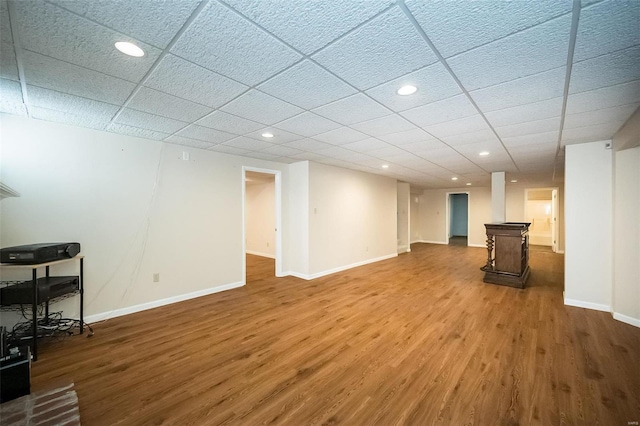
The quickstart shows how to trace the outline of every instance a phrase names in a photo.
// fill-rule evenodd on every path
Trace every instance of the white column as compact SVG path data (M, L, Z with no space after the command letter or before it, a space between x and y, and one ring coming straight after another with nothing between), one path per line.
M506 222L506 210L505 187L505 172L492 172L491 186L492 210L492 222Z

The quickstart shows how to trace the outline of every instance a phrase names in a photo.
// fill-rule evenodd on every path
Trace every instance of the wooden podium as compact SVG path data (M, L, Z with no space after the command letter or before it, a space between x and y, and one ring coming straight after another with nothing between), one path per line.
M484 282L509 286L523 289L530 272L528 263L529 257L529 238L528 234L530 222L504 222L498 223L485 224L487 239L488 256L486 265L481 268L485 273Z

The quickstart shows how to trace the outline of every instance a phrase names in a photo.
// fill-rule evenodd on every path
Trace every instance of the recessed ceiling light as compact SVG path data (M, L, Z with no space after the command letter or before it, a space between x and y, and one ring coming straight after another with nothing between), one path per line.
M471 186L473 184L469 182L465 184L468 186Z
M263 133L262 132L262 136L266 138L272 138L275 136L271 133L267 132Z
M452 177L451 180L456 181L458 180L458 177Z
M519 181L515 180L512 180L509 182L513 183L517 183Z
M413 94L417 91L417 88L414 86L410 85L407 85L403 86L396 92L400 95L405 96Z
M383 169L388 169L389 167L389 165L385 164L381 166Z
M128 42L116 42L115 45L116 48L123 53L135 57L141 57L145 55L145 52L139 47L132 43Z
M490 153L487 151L483 151L478 154L481 156L488 156Z

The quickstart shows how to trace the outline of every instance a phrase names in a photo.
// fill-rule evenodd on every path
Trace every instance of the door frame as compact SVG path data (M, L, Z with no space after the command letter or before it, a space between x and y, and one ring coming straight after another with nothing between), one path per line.
M558 218L559 214L559 187L533 187L524 189L524 216L523 220L526 220L528 216L528 197L529 191L546 190L551 191L552 195L552 204L551 208L552 212L552 243L551 247L553 252L557 254L558 250L559 224Z
M280 277L284 276L282 269L282 206L281 171L277 170L267 169L248 166L242 166L242 266L243 284L246 284L246 193L246 172L256 172L266 174L274 175L275 195L275 219L276 223L275 234L275 276Z
M467 194L467 246L469 246L470 220L470 198L471 194L467 191L459 191L455 192L446 192L446 199L445 203L446 207L445 216L446 223L445 228L445 244L449 245L451 231L450 233L451 220L450 222L451 206L451 195L460 194Z

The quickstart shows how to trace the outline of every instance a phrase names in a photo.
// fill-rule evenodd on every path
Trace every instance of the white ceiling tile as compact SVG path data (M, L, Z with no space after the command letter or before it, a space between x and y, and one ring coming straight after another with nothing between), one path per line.
M444 57L448 57L453 55L490 42L533 26L560 15L571 12L571 0L546 0L533 2L521 1L508 2L498 1L480 1L476 2L462 1L427 2L422 0L407 0L406 4L421 26Z
M523 77L565 65L567 60L567 56L571 18L570 14L553 20L463 53L448 60L449 65L460 79L465 88L470 91Z
M329 148L333 145L310 138L305 138L307 139L303 139L291 142L284 143L283 145L289 147L294 148L305 151L315 151L323 149Z
M297 0L288 0L285 8L280 0L255 1L251 0L227 0L226 2L249 18L294 47L302 51L306 54L310 54L323 47L333 40L374 16L388 6L392 1L351 0L346 2L332 2Z
M0 112L8 113L10 114L27 116L26 108L23 102L21 85L16 81L0 78Z
M263 127L261 130L256 131L245 134L244 136L252 138L257 140L261 140L273 144L281 144L302 139L305 137L295 134L279 129L270 127L266 128ZM262 134L266 132L273 134L275 136L272 138L265 138Z
M489 126L484 126L484 128L467 133L457 135L442 137L442 140L446 143L451 146L456 146L468 144L473 144L481 142L495 142L499 143L498 139L492 130L487 127Z
M504 145L510 150L513 146L522 145L527 145L552 143L557 143L558 139L559 131L552 131L548 132L512 137L506 138L502 138Z
M248 87L204 68L169 54L164 57L145 82L145 86L197 103L211 107L216 108L222 105L246 91Z
M458 119L423 127L423 128L433 135L440 138L465 134L473 132L481 132L490 129L485 120L479 114Z
M497 172L501 171L508 172L518 172L518 169L514 162L510 159L507 161L483 164L482 168L488 172ZM484 176L488 182L490 179L490 175ZM472 177L473 180L479 179L478 177ZM483 181L483 179L479 180Z
M423 130L419 128L415 128L410 130L394 133L379 136L379 138L385 141L397 146L401 146L412 143L422 141L435 141L436 139L432 136L427 133Z
M188 125L188 123L159 116L147 113L126 108L120 112L115 122L121 124L154 131L164 133L172 134Z
M106 130L112 132L137 137L148 139L157 140L162 140L170 135L168 134L155 131L116 123L113 123L108 126Z
M298 154L302 152L301 150L294 148L286 146L280 145L275 145L262 150L260 152L274 155L279 156L286 156Z
M251 120L268 125L270 125L286 119L302 112L303 110L295 106L256 90L251 90L243 95L221 108L223 111Z
M197 125L192 124L179 131L177 136L200 140L212 144L218 144L233 139L236 135Z
M603 87L629 82L635 80L640 79L640 45L580 62L574 63L572 70L569 93L575 93L592 90Z
M392 133L396 133L415 129L415 126L402 117L396 114L394 114L355 124L351 126L353 128L364 133L375 137Z
M573 114L600 109L640 102L640 79L632 82L617 85L598 89L591 91L572 94L568 95L566 114Z
M363 90L393 79L437 61L436 56L404 15L399 8L395 7L358 28L311 57L331 71L358 88Z
M22 60L26 80L29 84L57 91L113 104L122 105L135 88L135 84L128 81L111 76L49 57L24 50Z
M366 139L342 145L345 148L360 152L367 152L372 150L383 149L392 146L387 143L375 138L368 138Z
M251 151L249 150L237 148L230 146L228 146L223 144L220 144L212 146L207 150L234 155L243 156Z
M218 110L217 110L197 121L196 124L235 134L243 134L255 131L264 128L263 124L259 123Z
M440 62L436 63L371 89L367 90L367 94L389 108L397 112L402 111L454 96L462 92L460 88L452 76ZM417 92L409 96L402 96L397 94L397 90L406 85L411 85L419 89Z
M515 156L521 157L528 154L533 153L551 153L555 154L557 150L557 141L551 141L549 142L545 142L533 144L515 145L509 147L509 153Z
M563 96L551 99L517 106L484 113L489 121L494 127L499 126L505 126L530 121L540 120L560 116L562 110Z
M436 139L428 139L426 140L418 141L402 144L395 144L403 149L413 153L419 154L428 151L436 149L446 148L447 146L442 142Z
M265 80L275 73L284 69L301 59L300 55L274 38L217 2L212 2L205 7L172 48L171 52L183 58L198 64L204 67L227 76L233 76L237 80L248 85L255 85Z
M640 32L638 28L640 21L640 3L636 0L610 0L586 7L581 10L574 55L574 61L579 61L640 44Z
M314 152L301 152L301 153L289 156L292 158L299 160L297 161L314 161L319 162L323 160L327 159L327 157L316 153Z
M527 122L494 128L500 137L505 138L528 135L529 134L542 133L550 131L559 130L560 126L560 117L556 117L547 119Z
M6 0L0 0L0 41L4 43L13 43L13 37L12 39L11 29L7 4Z
M159 56L160 50L63 10L53 5L39 1L23 1L15 3L20 40L22 48L59 59L130 81L137 82L142 78ZM145 51L145 56L140 58L132 58L116 50L114 44L118 41L134 42Z
M403 164L403 166L406 162L416 160L414 159L419 159L419 157L412 153L408 152L401 152L403 153L390 154L384 155L384 159L390 162L398 164Z
M407 156L408 152L400 148L393 146L388 146L388 147L380 149L367 150L366 153L371 156L385 160L391 161L391 158L395 158L399 156Z
M18 71L15 53L13 45L8 43L2 42L0 45L0 77L2 78L19 81Z
M193 147L193 148L208 149L214 146L210 143L181 136L173 135L169 137L164 141L166 142L179 145Z
M280 156L275 154L271 154L266 152L254 152L250 153L251 158L255 158L270 161L276 161Z
M436 163L440 160L448 158L458 159L462 157L461 155L452 148L447 146L447 147L435 149L428 151L427 155L423 155L423 157L430 160Z
M376 118L391 114L392 112L363 94L360 93L314 109L313 112L342 124L348 125Z
M604 124L610 122L625 122L640 105L639 103L629 105L626 105L597 110L574 114L568 114L565 116L564 129L568 129L588 126L593 125Z
M470 92L471 96L483 112L488 112L555 98L562 97L564 93L564 88L566 76L566 66L557 68L492 86Z
M469 101L465 95L458 95L453 97L409 110L403 112L400 114L417 125L423 127L432 125L474 115L477 114L477 110Z
M98 1L81 1L53 0L52 2L64 8L86 17L105 26L160 48L164 48L171 40L175 34L183 25L201 0L162 1L150 0L136 0L132 2L124 0Z
M612 122L568 129L563 129L562 140L562 145L569 144L591 142L606 140L612 139L613 135L625 124L624 120L619 122Z
M129 102L128 107L134 109L178 120L191 122L196 120L211 112L212 109L153 89L141 87Z
M118 106L105 103L34 86L28 86L27 89L29 97L30 107L33 117L51 121L56 121L68 124L76 125L83 127L97 128L101 129L106 126L118 110Z
M494 162L500 160L508 159L507 153L502 145L499 141L494 139L489 141L472 143L456 146L453 148L462 155L475 162L480 163ZM489 152L489 156L480 156L479 153L485 151Z
M286 101L305 109L312 109L356 93L355 89L309 60L305 60L258 86L259 90Z
M274 144L267 142L240 136L224 143L222 145L253 151L264 149L274 145Z
M333 130L338 129L341 125L311 112L305 112L301 114L276 124L274 127L308 137L313 136Z
M340 146L332 146L332 147L316 151L316 154L322 155L327 157L336 158L345 158L353 155L354 151L344 148Z
M340 128L324 133L314 136L314 140L315 139L335 145L341 145L359 140L365 139L369 137L369 136L348 127L340 127Z

